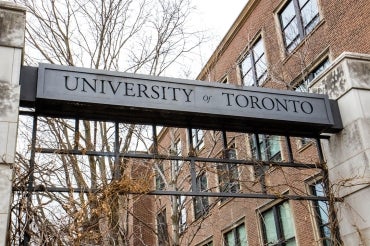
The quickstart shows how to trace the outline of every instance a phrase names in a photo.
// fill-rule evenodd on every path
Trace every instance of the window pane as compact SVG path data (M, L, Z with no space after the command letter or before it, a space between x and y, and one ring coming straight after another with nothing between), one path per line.
M266 241L267 244L272 244L277 242L278 240L275 223L273 211L272 209L263 213L263 224L265 233Z
M251 69L243 78L243 82L244 86L252 86L256 83L254 83L253 72Z
M227 153L228 159L237 159L236 149L234 148L230 148Z
M264 56L264 49L262 39L261 39L254 45L253 49L254 57L255 60L258 60L263 54Z
M177 198L178 204L178 209L180 210L180 214L179 225L181 230L184 230L186 226L186 214L185 201L186 197L185 196L181 196Z
M291 52L299 43L303 39L305 35L312 31L319 21L319 15L318 8L316 0L298 0L297 5L295 0L290 0L288 4L282 11L279 16L282 30L284 37L285 44L288 52Z
M225 237L226 245L229 246L235 246L235 237L233 231L229 231L231 232L226 233Z
M250 69L251 70L252 67L251 62L251 57L249 53L244 59L242 62L242 73L243 75L247 73Z
M296 242L295 239L291 239L291 240L286 241L285 246L296 246Z
M204 142L203 140L204 134L202 129L192 129L192 135L193 147L198 150L202 148L204 146Z
M302 19L303 23L303 26L306 28L311 21L315 19L318 15L318 10L317 5L315 1L311 0L306 5L302 7L301 12ZM306 30L306 33L309 33L310 30ZM316 24L315 25L311 25L312 27L313 28ZM316 23L315 21L314 23Z
M282 29L286 29L285 28L289 23L295 16L296 15L295 12L293 1L291 1L284 9L281 13L280 17L281 19Z
M156 189L159 190L164 190L165 188L165 182L163 178L164 172L163 164L161 163L159 164L158 165L158 169L156 169Z
M292 218L290 210L289 203L288 202L284 202L283 204L279 206L280 216L281 221L283 228L283 233L284 237L286 240L294 237L295 236L294 229L292 221ZM291 244L294 245L296 244Z
M322 63L315 68L311 73L312 73L312 77L311 81L312 80L315 78L322 72L330 65L330 63L329 59L325 59Z
M300 40L298 26L296 18L295 20L288 25L284 30L284 37L286 45L287 46L291 46L293 43L295 48L296 46Z
M162 210L157 216L157 225L158 239L158 243L160 246L165 245L167 245L168 237L167 225L166 218L166 210Z
M320 223L325 224L329 223L328 209L328 205L326 201L318 201L319 211L319 215L321 219L322 222Z
M328 239L330 239L331 235L330 237L331 233L330 235L331 231L330 233L330 227L329 226L325 226L324 228L323 226L323 231L324 235L323 236Z
M279 136L269 136L269 141L268 139L269 143L270 153L270 158L272 158L279 153L280 153L280 140Z
M259 81L263 81L264 76L267 70L267 68L266 63L264 57L266 56L262 56L260 60L256 63L256 70L257 80Z
M198 196L194 198L194 207L195 217L196 219L203 215L207 212L209 204L208 199L208 197L206 197ZM197 190L201 192L206 192L207 190L207 179L205 174L204 173L202 174L196 178L196 182Z
M237 234L239 237L239 245L242 246L247 246L246 232L245 225L243 224L241 225L236 228L237 230Z
M299 5L301 9L308 1L312 1L310 0L299 0Z

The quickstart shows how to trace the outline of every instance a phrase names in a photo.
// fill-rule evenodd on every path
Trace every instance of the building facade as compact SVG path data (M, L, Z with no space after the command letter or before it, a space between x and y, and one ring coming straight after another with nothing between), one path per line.
M286 199L284 195L326 196L331 183L323 179L327 169L332 178L330 161L334 159L331 152L325 152L325 156L330 159L324 169L284 167L260 165L258 163L275 163L292 161L299 163L320 163L320 143L311 138L300 136L287 139L281 136L258 133L235 133L198 129L163 128L158 139L161 153L179 156L193 155L197 156L254 161L254 165L243 165L235 163L196 163L196 181L197 191L214 192L279 194L282 199L266 199L214 197L154 197L153 202L156 209L156 244L161 245L350 245L350 241L363 246L370 240L365 236L364 240L353 241L353 232L343 224L341 214L335 215L330 204L335 204L337 214L341 212L339 203L317 200L296 200ZM370 54L370 14L370 3L365 0L354 1L292 0L271 1L265 0L249 0L247 4L198 76L199 80L248 86L257 86L305 92L343 60L343 53L348 52ZM160 190L176 190L187 191L191 188L189 182L190 164L180 160L158 163L156 178L156 188ZM363 72L369 74L369 67L364 65ZM367 232L367 222L360 226ZM340 184L337 174L335 181ZM287 149L292 149L292 157ZM360 235L363 229L358 229Z

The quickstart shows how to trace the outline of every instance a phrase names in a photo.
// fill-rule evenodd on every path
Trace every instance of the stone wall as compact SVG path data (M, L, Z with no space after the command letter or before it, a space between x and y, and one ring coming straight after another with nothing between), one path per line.
M20 95L19 78L22 59L22 55L24 43L25 23L25 10L11 3L0 1L0 46L0 100L0 198L0 246L6 245L10 213L10 207L12 195L12 180L13 172L12 168L15 161L16 141L18 122L19 101Z
M340 232L344 245L370 245L370 215L369 211L370 189L370 75L370 55L364 55L348 53L344 53L334 62L329 69L314 82L310 88L312 92L328 94L331 99L337 100L341 115L344 129L337 134L333 134L328 141L323 142L324 151L327 161L329 172L329 178L336 197L343 198L343 202L336 203Z

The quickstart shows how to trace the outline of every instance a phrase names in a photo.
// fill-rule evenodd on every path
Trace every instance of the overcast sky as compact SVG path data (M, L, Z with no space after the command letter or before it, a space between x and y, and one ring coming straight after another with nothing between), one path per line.
M193 21L194 21L193 25L197 26L202 29L209 31L207 32L211 37L211 41L207 43L207 45L202 46L201 53L201 60L197 66L193 66L195 71L193 71L192 76L193 78L198 75L201 69L205 64L208 60L210 56L225 35L244 7L249 0L196 0L192 2L196 8Z
M208 28L218 35L222 38L226 33L241 11L248 1L249 0L195 0L194 3L196 7L196 12L199 16L199 25Z

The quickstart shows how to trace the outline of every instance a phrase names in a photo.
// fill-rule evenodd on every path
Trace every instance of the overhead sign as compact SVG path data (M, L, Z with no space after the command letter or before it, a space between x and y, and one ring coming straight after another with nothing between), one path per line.
M37 98L47 107L44 101L55 101L57 106L64 102L70 105L73 101L79 105L84 105L87 111L94 108L96 115L111 114L118 116L122 113L130 122L129 116L131 111L133 118L139 118L144 123L151 121L164 125L168 122L176 123L176 119L185 122L174 125L190 125L198 127L205 127L206 123L217 128L225 128L229 124L239 129L239 124L244 125L246 129L257 126L267 129L271 123L277 123L276 127L281 127L285 124L292 123L298 129L322 131L335 125L332 110L327 96L289 91L254 87L243 87L218 83L149 76L116 72L46 64L40 64L38 69ZM97 112L98 105L115 112ZM66 107L62 105L58 110L63 112L63 107L72 112L74 107ZM79 113L83 116L84 110L79 109ZM89 112L89 116L93 116L94 112ZM259 125L263 123L267 124L266 126Z

